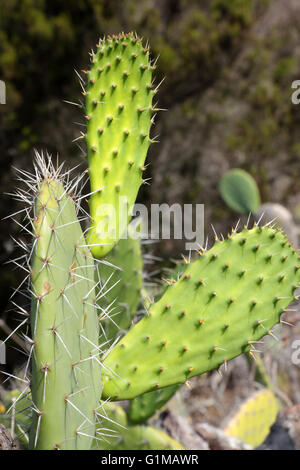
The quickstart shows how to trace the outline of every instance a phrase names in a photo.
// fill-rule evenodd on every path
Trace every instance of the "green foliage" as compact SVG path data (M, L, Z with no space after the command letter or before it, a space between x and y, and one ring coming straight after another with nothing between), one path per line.
M227 18L231 22L235 22L240 24L240 27L248 25L251 22L253 13L253 0L232 0L229 2L225 0L213 0L212 4L212 8L215 15L219 19L223 17Z
M155 92L152 82L152 67L149 60L149 49L133 34L121 34L99 42L97 52L91 56L92 65L88 75L88 86L86 94L86 104L87 132L86 137L88 150L89 172L92 193L89 203L92 222L89 237L93 255L99 259L109 252L126 230L131 215L125 213L133 207L140 186L144 181L142 177L147 151L151 141L149 134L152 116L155 110L152 106L152 99Z
M88 449L91 445L95 427L94 411L101 396L101 371L98 355L98 337L99 325L93 301L95 297L93 260L86 246L72 197L63 187L59 176L53 171L50 175L47 167L42 169L43 177L38 185L34 211L34 248L31 262L32 272L31 278L32 304L30 322L34 347L32 369L32 398L35 409L33 416L30 439L30 447L38 449ZM84 431L79 431L85 421Z
M227 172L222 178L220 184L220 191L223 198L227 205L234 211L244 214L255 213L258 209L260 205L260 196L258 188L255 181L250 174L241 169L234 169Z
M95 446L103 450L184 450L181 444L171 438L165 433L159 429L148 426L133 426L128 424L125 411L118 405L111 403L107 403L102 406L102 418L99 427L99 433L101 436L101 428L103 427L110 431L110 436L105 437L106 440L96 441Z
M280 321L280 315L293 299L296 286L294 281L299 281L298 256L284 235L280 231L267 228L254 227L250 230L245 229L241 232L232 234L226 241L218 242L207 252L202 253L198 260L190 264L179 281L169 287L167 291L159 301L153 305L146 316L128 332L126 336L107 355L104 362L105 368L117 374L106 374L104 381L103 398L112 397L116 399L130 399L140 394L170 385L184 382L191 377L216 368L238 355L251 350L252 344L267 334L272 327Z
M224 430L225 434L232 436L249 444L254 447L257 447L264 442L270 431L271 426L275 422L278 410L277 400L273 393L266 388L255 393L246 400L242 405L239 410L234 416Z

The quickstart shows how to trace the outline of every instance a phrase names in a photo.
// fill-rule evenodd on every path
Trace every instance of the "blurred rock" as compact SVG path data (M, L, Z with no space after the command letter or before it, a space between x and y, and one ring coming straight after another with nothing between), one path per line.
M17 450L17 447L14 441L6 430L2 424L0 424L0 450Z
M276 423L272 426L270 434L260 448L260 449L265 450L300 450L300 403L291 407L285 409L279 413Z
M179 441L187 450L209 450L208 444L194 431L193 427L189 424L185 418L174 413L168 410L161 412L154 424L159 427L167 433L174 439Z
M280 204L276 203L264 203L260 208L255 215L255 220L261 220L261 224L265 224L273 220L274 220L274 225L281 228L287 236L295 248L299 247L298 246L298 230L296 225L295 225L292 213L285 207Z
M238 440L232 436L228 436L220 429L206 423L200 423L195 426L197 432L201 437L205 441L208 443L210 450L252 450L251 446Z

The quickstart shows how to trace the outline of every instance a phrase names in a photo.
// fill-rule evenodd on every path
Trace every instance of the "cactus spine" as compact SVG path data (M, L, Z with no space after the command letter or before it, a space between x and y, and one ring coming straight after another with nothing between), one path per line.
M120 406L113 403L107 403L103 406L101 423L99 425L101 434L101 428L102 426L109 429L112 435L106 437L106 441L100 442L98 446L103 450L184 450L181 444L168 436L168 435L161 430L150 426L136 425L133 426L128 424L125 411Z

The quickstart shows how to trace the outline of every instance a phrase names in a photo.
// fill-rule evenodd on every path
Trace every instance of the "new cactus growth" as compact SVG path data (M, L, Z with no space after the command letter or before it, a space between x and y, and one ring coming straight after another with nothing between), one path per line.
M266 388L255 393L246 400L242 405L239 410L234 416L224 430L225 434L235 437L257 448L261 443L262 444L269 433L271 425L275 422L278 410L277 400L272 392Z
M144 167L147 151L151 141L149 133L153 114L156 110L152 106L152 99L155 92L152 80L152 66L149 59L149 49L143 45L141 40L132 33L110 37L100 41L96 52L91 54L91 68L87 73L88 85L85 93L86 97L87 141L90 180L92 193L90 199L91 228L89 240L93 255L99 258L108 253L126 229L129 219L127 212L135 202L140 185L144 182L143 177Z
M128 329L135 314L141 298L141 291L143 280L142 273L143 265L140 242L136 239L129 237L126 239L121 239L117 244L104 259L108 264L101 263L98 270L99 282L98 290L100 291L99 306L105 312L109 312L108 316L104 315L101 324L101 332L103 337L99 343L107 341L111 345L114 340ZM103 289L104 295L100 294Z
M250 174L241 169L232 169L223 176L220 183L220 190L222 197L228 206L233 210L239 213L244 214L255 213L258 209L260 205L260 194L256 182Z
M103 427L111 432L110 436L106 436L105 440L96 443L97 447L103 450L184 450L183 446L178 442L173 439L161 430L150 426L136 425L133 426L128 424L125 411L120 406L113 403L106 403L103 408L101 422L98 424L100 435Z
M99 328L95 305L94 263L86 244L78 219L72 193L63 187L59 173L50 166L45 166L42 162L35 196L33 225L34 235L31 263L31 280L32 302L30 319L33 345L32 378L33 421L30 436L30 447L38 449L87 449L91 446L95 430L95 420L94 411L101 396L101 371L99 359L98 340Z
M199 259L189 265L179 281L171 285L161 299L153 305L146 316L128 332L106 357L104 365L118 375L107 374L104 378L103 396L120 400L129 399L146 392L178 383L183 383L191 377L219 367L227 361L238 355L251 350L258 340L270 332L271 328L280 321L280 316L293 299L300 276L298 255L281 232L267 227L255 227L250 230L245 229L239 233L232 233L225 241L217 241L209 251L199 253Z

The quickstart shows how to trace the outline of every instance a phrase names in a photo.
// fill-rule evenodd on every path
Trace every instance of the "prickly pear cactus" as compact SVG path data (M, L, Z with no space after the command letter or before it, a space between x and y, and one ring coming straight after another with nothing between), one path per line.
M142 272L143 268L143 262L140 243L139 240L129 237L126 239L121 239L117 244L104 259L108 264L100 263L97 273L99 306L103 313L101 314L101 332L100 343L112 344L116 337L119 336L129 328L140 301L143 278Z
M255 348L255 343L265 335L270 333L271 328L280 321L280 316L293 299L300 277L298 253L293 249L286 238L280 231L265 227L255 227L251 230L245 229L239 233L233 233L224 241L217 241L209 251L199 253L199 259L189 265L179 281L169 286L162 298L151 307L147 315L113 348L104 361L105 367L113 372L105 375L103 397L112 397L116 399L130 399L140 394L167 386L185 382L191 377L219 367L234 357Z
M266 388L255 393L243 403L239 410L231 420L224 430L225 434L232 436L255 447L257 447L264 442L270 431L271 426L275 422L278 411L278 406L276 398L272 392Z
M180 443L174 440L161 430L153 427L138 425L132 426L128 424L125 411L118 405L111 403L106 403L103 408L101 421L98 426L100 434L103 433L102 428L106 428L106 435L105 440L98 440L95 442L95 446L103 450L182 450L184 449ZM111 435L107 435L109 430Z
M181 386L181 384L174 385L140 395L130 401L128 411L128 418L131 423L142 423L146 421L165 405Z
M92 254L99 259L108 253L126 229L129 219L124 209L130 208L135 202L140 185L144 182L143 177L145 159L151 140L149 133L153 114L156 110L152 106L152 99L155 92L152 81L152 66L149 59L149 48L144 46L141 40L132 33L123 34L100 40L96 51L91 54L91 69L87 72L88 84L86 91L86 108L87 130L86 138L88 150L89 173L92 193L90 199L91 228L89 241L92 247Z
M241 169L234 169L226 172L220 183L220 191L223 199L230 208L239 213L244 214L255 213L258 209L260 205L260 194L256 182L250 174Z
M167 403L181 386L181 384L171 385L171 386L149 392L138 396L129 401L129 406L127 412L128 420L132 423L137 424L146 422L151 417ZM185 271L188 265L188 261L178 261L173 269L166 269L164 273L164 282L158 289L158 291L155 296L155 301L159 300L165 292L169 286L178 281L179 279ZM148 308L150 308L151 304L149 301ZM147 302L147 296L144 301Z
M34 237L31 264L31 280L32 302L30 321L33 341L32 368L32 381L33 419L30 437L30 447L37 449L89 449L92 443L95 430L95 418L94 413L101 395L101 371L99 359L98 342L99 325L94 302L95 296L94 270L93 261L88 249L78 220L73 196L64 188L57 172L41 163L42 174L36 190L33 225Z

